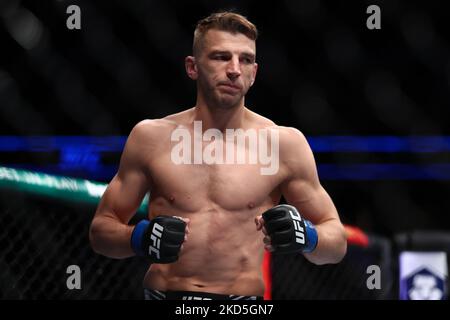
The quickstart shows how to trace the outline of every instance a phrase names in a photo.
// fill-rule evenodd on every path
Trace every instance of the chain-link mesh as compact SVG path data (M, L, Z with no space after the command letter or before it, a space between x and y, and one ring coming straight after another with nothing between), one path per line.
M272 262L272 278L273 284L272 299L342 300L347 299L357 300L362 299L392 299L393 280L392 265L390 261L390 251L378 245L374 245L367 248L349 245L347 253L343 260L337 265L314 265L301 255L273 255ZM376 284L368 278L374 274L366 269L372 265L380 266L380 287L370 289L367 284L368 279L370 284Z
M2 228L0 235L0 299L143 299L142 281L147 267L146 262L138 258L132 258L121 260L110 259L96 254L90 247L88 235L89 226L95 210L94 206L84 206L72 203L52 200L48 200L15 192L2 190L0 194L0 224ZM81 289L68 289L66 282L71 273L67 273L67 268L71 265L76 265L80 267L81 273Z

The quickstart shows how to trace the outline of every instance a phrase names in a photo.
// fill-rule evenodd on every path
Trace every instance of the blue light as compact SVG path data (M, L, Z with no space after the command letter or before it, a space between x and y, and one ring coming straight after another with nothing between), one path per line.
M0 136L0 152L49 152L60 151L60 163L53 165L38 166L26 164L11 166L14 167L47 172L49 173L104 180L110 180L117 171L117 165L105 165L101 163L101 152L121 153L128 137L122 136L91 137L87 136L30 136L26 137L14 136ZM450 152L450 136L313 136L307 138L313 151L317 153L359 152L366 153L419 153ZM324 180L450 180L450 163L433 163L424 165L388 163L378 164L365 163L333 164L318 163L319 177Z
M123 136L107 136L101 137L79 136L0 136L0 152L16 152L20 151L31 152L49 152L61 150L67 148L75 148L95 151L96 152L121 152L125 144L127 137Z
M62 167L97 167L100 163L100 154L96 151L91 148L66 147L61 150L60 163Z
M350 152L385 153L396 153L400 152L413 153L446 152L450 152L450 136L407 136L403 137L397 136L312 136L307 139L313 151L322 153L331 152Z
M332 152L381 152L385 153L406 152L414 153L443 152L450 152L450 136L339 136L310 136L306 138L310 144L313 151L321 153ZM107 136L101 137L77 136L0 136L0 151L15 152L15 151L38 152L49 152L69 147L74 147L82 149L87 149L99 152L121 152L125 144L127 137L123 136Z

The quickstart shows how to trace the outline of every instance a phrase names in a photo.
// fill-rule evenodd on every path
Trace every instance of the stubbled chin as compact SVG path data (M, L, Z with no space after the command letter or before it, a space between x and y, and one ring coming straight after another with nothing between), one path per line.
M242 96L238 95L234 95L223 93L218 97L217 101L220 107L225 108L232 108L239 104L240 100L241 100Z

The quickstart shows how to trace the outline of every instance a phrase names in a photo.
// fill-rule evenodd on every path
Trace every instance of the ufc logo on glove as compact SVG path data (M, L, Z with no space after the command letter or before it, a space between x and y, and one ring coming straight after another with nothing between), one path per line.
M316 248L318 241L318 235L314 226L310 221L303 219L298 211L294 206L282 204L268 210L262 214L267 232L271 240L271 244L274 249L274 253L293 253L298 252L307 253L311 252Z
M131 247L137 255L149 259L151 263L171 263L177 261L180 249L185 238L186 224L182 219L176 217L160 215L151 220L142 220L136 225L132 233L131 240Z
M151 256L153 251L156 255L157 259L160 259L160 243L162 236L162 232L164 231L164 227L163 227L157 223L155 223L153 227L152 232L150 238L153 244L149 246L149 255Z
M290 215L293 220L294 227L296 231L295 234L296 238L296 242L301 244L305 244L305 238L304 229L300 224L301 220L302 221L301 217L298 212L299 211L295 211L289 210Z

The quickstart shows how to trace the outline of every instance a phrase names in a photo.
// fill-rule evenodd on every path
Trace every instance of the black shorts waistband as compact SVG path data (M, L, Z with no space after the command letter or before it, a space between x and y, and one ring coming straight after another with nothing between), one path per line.
M263 296L252 296L230 295L226 295L213 293L192 291L163 291L144 288L145 300L263 300Z

